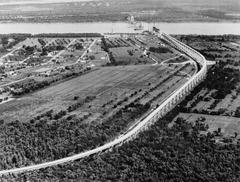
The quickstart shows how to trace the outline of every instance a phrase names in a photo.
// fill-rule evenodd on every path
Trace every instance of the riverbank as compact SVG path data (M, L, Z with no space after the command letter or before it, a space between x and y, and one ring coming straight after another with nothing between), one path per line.
M150 0L146 1L140 0L120 0L116 1L112 0L96 0L92 1L88 0L70 0L44 0L40 2L39 0L26 0L20 4L21 0L11 2L7 1L0 3L0 22L29 23L58 23L62 22L66 23L101 22L99 21L110 22L114 22L119 21L126 22L128 16L133 15L136 21L150 22L224 22L231 22L240 21L239 12L240 11L239 0L231 0L236 2L234 3L225 2L219 3L219 0L211 0L211 3L207 0L202 0L201 3L191 2L188 0L181 0L181 3L177 0L169 2L162 0ZM46 1L51 2L56 1L60 3L45 3ZM217 4L221 5L221 9L216 7Z

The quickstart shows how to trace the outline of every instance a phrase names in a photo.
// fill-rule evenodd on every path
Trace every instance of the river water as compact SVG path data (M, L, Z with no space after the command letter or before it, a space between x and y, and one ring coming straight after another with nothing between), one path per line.
M98 23L0 23L0 34L15 33L30 33L34 34L43 33L84 33L88 32L95 33L95 32L102 33L131 33L135 32L133 26L127 23L123 22L117 22L113 23L109 22L105 22L101 23L97 22ZM240 23L154 23L156 24L148 23L143 23L145 29L150 30L154 25L162 30L163 32L171 34L197 34L212 35L233 34L240 35Z

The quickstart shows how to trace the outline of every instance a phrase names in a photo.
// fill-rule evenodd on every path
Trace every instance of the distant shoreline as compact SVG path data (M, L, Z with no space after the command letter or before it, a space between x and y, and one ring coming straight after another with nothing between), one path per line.
M74 24L87 23L91 24L96 23L114 23L112 24L119 23L129 23L125 20L87 20L83 20L73 21L75 20L69 21L64 21L58 20L60 21L55 20L47 21L48 20L42 21L30 21L6 20L7 21L0 20L0 24L18 24L16 23L23 24ZM240 19L238 20L208 20L210 21L202 20L197 20L199 21L192 20L184 21L186 20L172 21L168 20L164 21L150 21L152 20L146 21L138 21L138 23L154 24L161 23L167 23L171 24L172 23L176 24L189 23L236 23L236 24L240 23Z
M26 0L28 1L12 2L0 2L0 6L16 5L25 5L40 4L51 4L66 3L71 3L84 2L97 1L99 0L42 0L32 1Z
M89 20L91 21L87 20L86 21L82 20L74 21L75 20L69 21L64 21L58 20L60 21L55 20L47 21L48 20L42 21L27 21L9 20L5 20L7 21L0 20L0 24L17 24L15 23L24 24L71 24L88 23L90 24L95 23L127 23L127 21L123 20ZM168 20L164 21L150 21L152 20L146 21L141 21L139 22L146 23L174 23L178 24L185 23L240 23L240 19L238 20L208 20L210 21L202 20L197 20L199 21L192 20L184 21L186 20L172 21Z

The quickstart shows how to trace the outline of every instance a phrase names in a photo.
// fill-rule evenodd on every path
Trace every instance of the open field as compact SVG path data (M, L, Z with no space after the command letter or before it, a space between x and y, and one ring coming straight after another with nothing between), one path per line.
M140 64L158 64L164 61L175 58L178 56L181 56L181 53L167 45L164 41L157 37L149 35L139 34L141 35L122 35L118 37L117 36L109 37L104 39L103 49L107 52L109 52L110 61L114 65Z
M116 62L117 63L122 65L126 64L126 65L130 63L131 64L144 64L151 63L153 64L154 62L150 59L142 55L142 51L137 48L127 47L123 47L119 48L111 48L110 51L112 54Z
M181 113L177 115L178 116L174 119L173 123L176 120L176 118L182 118L188 122L193 123L193 124L199 119L204 119L204 123L208 125L209 127L208 131L212 133L212 132L216 131L220 128L221 128L221 132L224 137L235 137L235 134L239 134L240 128L240 119L238 118L226 116L219 116L213 115L215 116L201 114L189 113ZM237 139L240 139L240 135L237 135ZM172 124L172 123L170 124L171 126Z
M240 101L240 97L237 91L235 90L231 92L233 93L228 94L224 99L220 100L215 104L213 103L217 100L212 97L216 92L216 90L209 91L205 90L205 92L201 92L196 96L200 96L204 99L203 100L197 103L196 106L193 107L192 110L196 110L201 112L204 111L213 111L217 112L218 111L222 111L222 114L234 116L236 111L239 106Z
M138 44L140 43L135 41L136 40L135 36L128 36L126 37L122 37L106 38L105 41L106 41L105 45L109 51L111 58L110 56L110 60L112 57L112 62L113 62L118 65L137 64L152 64L154 63L150 58L145 55L144 56L144 52L145 48Z
M80 98L84 98L88 96L97 96L96 101L93 101L92 108L85 108L89 112L95 112L98 114L105 111L102 107L104 103L109 110L119 101L141 89L139 93L143 93L149 89L149 83L152 87L155 85L167 76L172 74L173 70L158 66L154 67L150 66L131 66L129 67L109 67L100 69L87 74L56 85L34 93L25 96L13 101L0 105L1 119L8 121L14 120L27 121L32 117L50 109L58 111L62 109L66 109L73 101L74 96L78 96ZM164 87L171 88L171 85L176 83L176 88L185 81L181 78L187 75L178 74L163 84L166 86L160 85L162 90L157 89L155 94L164 91ZM186 69L186 73L191 73L191 67L187 66L183 71ZM150 94L148 100L150 100L154 95ZM173 90L169 90L166 94L167 95ZM178 79L180 82L177 83ZM105 104L109 102L112 103Z
M59 80L82 73L89 69L96 68L103 66L130 65L144 65L148 64L155 65L168 60L177 59L182 54L169 46L162 40L149 34L148 35L140 34L123 34L108 36L106 38L94 37L82 37L78 35L72 35L72 37L68 35L46 35L42 35L25 37L28 35L17 35L16 34L13 41L20 40L21 36L22 36L23 41L16 42L12 47L9 53L1 57L1 62L3 71L0 75L0 85L3 89L4 96L6 96L5 92L9 93L6 99L25 94L36 90ZM26 82L30 80L31 84L24 83L24 89L21 85L13 86L22 81ZM187 70L187 73L193 74L194 70ZM170 69L174 70L174 66Z
M181 53L170 46L163 40L159 38L154 36L144 35L140 35L135 37L134 42L138 45L145 48L145 49L149 51L149 56L155 60L159 63L160 63L167 60L175 58L182 55Z
M129 66L105 67L99 68L81 76L69 80L23 96L18 99L4 103L0 105L1 120L4 124L0 125L2 131L1 138L5 138L0 144L6 146L8 142L16 137L22 138L19 144L14 143L10 145L11 149L10 152L5 146L0 152L4 159L0 163L0 169L4 169L49 161L72 155L103 144L126 130L139 118L162 102L181 85L185 83L193 72L194 65L189 64L176 66L172 70L166 66L157 65ZM15 161L15 157L17 161L10 164L4 162L7 160ZM12 132L16 133L16 135L8 134ZM27 153L24 147L28 146ZM39 144L36 145L37 140Z

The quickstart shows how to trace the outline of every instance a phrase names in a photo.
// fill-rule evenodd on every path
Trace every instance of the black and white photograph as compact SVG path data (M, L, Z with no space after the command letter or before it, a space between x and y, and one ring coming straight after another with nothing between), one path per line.
M0 182L240 182L240 0L0 0Z

